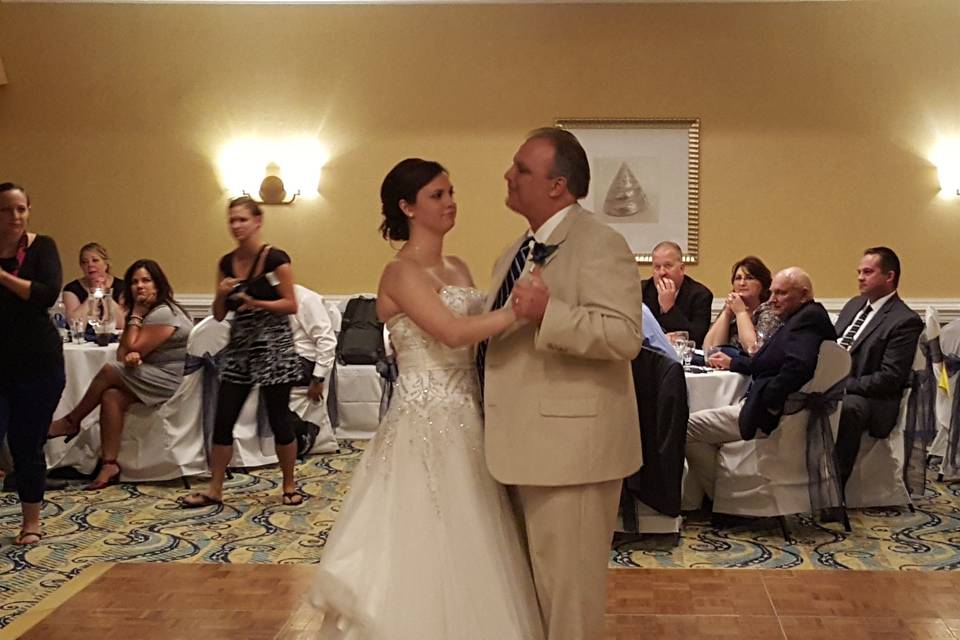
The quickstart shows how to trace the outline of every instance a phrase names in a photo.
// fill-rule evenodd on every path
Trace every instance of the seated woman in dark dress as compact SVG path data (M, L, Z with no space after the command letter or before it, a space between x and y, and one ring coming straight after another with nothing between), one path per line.
M193 325L188 313L174 300L172 288L159 265L154 260L142 259L132 264L126 271L124 299L133 301L117 353L117 362L106 363L91 383L78 405L65 416L50 424L48 436L73 438L79 432L82 419L100 404L101 462L99 475L87 488L92 490L101 489L118 480L121 470L116 460L120 445L125 410L133 403L142 403L148 406L159 405L173 396L182 381L187 341Z
M97 288L111 289L112 303L112 317L116 319L118 329L123 328L125 313L121 304L124 288L124 282L110 274L110 261L107 249L99 243L91 242L82 247L79 254L79 263L82 273L81 277L70 282L64 286L62 299L68 319L85 319L87 311L86 304L90 292Z
M703 344L705 352L708 348L728 345L738 348L744 352L753 355L780 327L781 323L767 302L770 296L769 288L772 280L770 271L760 259L754 256L747 256L733 265L731 279L733 290L728 295L724 307L706 335Z

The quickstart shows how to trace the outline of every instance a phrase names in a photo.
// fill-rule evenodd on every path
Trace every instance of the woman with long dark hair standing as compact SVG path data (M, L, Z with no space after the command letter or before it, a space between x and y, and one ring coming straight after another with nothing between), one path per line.
M99 490L118 481L122 469L117 462L126 411L135 402L155 407L172 397L182 382L187 342L192 326L189 314L174 300L172 287L158 263L149 259L139 259L125 271L123 299L131 302L124 329L117 352L117 361L105 364L94 378L81 400L68 414L51 424L48 436L72 438L79 433L82 420L96 407L100 406L101 463L98 475L86 489Z
M23 187L5 181L0 186L0 438L7 436L17 478L17 488L22 510L22 528L13 543L20 545L38 544L42 537L40 514L44 494L46 467L43 449L50 420L59 402L65 383L64 364L61 339L47 312L57 300L62 282L62 269L56 244L51 237L28 232L27 228L31 207L29 197Z
M236 249L222 257L219 263L213 311L216 320L223 320L229 310L236 311L231 326L229 342L223 352L211 457L211 482L207 493L195 493L182 499L183 508L203 507L222 503L225 472L233 453L233 428L250 391L256 384L265 403L283 476L282 503L288 505L300 505L304 499L295 484L296 438L290 419L289 400L291 385L301 379L301 366L295 350L289 316L298 312L289 257L284 251L261 242L263 211L249 196L231 200L228 207L228 224L237 244Z

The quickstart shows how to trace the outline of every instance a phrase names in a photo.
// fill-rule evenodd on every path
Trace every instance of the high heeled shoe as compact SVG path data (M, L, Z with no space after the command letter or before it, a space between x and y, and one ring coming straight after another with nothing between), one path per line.
M65 444L68 443L80 433L80 424L72 422L68 416L65 416L52 422L50 427L62 421L71 428L63 433L55 435L48 435L48 440L51 439L63 437Z
M120 475L122 470L120 466L115 459L108 460L103 458L101 461L101 471L104 466L109 465L116 466L117 471L105 480L91 483L85 487L85 490L92 491L103 489L111 485L118 484Z

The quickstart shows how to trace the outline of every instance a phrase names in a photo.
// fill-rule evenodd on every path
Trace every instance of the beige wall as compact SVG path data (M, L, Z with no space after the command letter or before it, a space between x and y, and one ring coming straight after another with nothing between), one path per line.
M389 166L409 154L439 159L450 168L458 193L461 214L447 248L466 259L483 285L495 254L524 227L503 205L503 171L525 131L561 116L696 116L702 119L702 261L689 271L720 293L726 286L729 263L747 253L758 253L774 268L797 262L810 268L820 296L839 297L854 291L853 269L863 246L888 243L899 251L907 266L901 291L908 296L957 297L960 202L938 200L936 172L925 158L938 134L960 134L960 1L909 2L792 3L773 5L335 6L189 6L0 4L0 47L10 84L0 88L0 177L28 185L34 200L32 229L56 236L71 274L79 245L94 238L112 248L118 268L144 254L160 260L181 292L211 292L216 258L231 248L214 161L218 146L237 135L313 131L333 152L321 179L322 199L268 211L266 238L291 252L299 281L327 293L371 290L392 249L377 236L379 183Z

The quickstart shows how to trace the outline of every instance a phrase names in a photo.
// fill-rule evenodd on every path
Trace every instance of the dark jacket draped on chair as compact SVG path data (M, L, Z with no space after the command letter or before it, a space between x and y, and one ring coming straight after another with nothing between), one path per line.
M636 499L665 515L676 518L680 512L681 487L688 416L687 390L683 368L679 363L655 350L644 347L631 365L639 411L639 426L641 434L643 454L643 467L625 480L625 490Z

